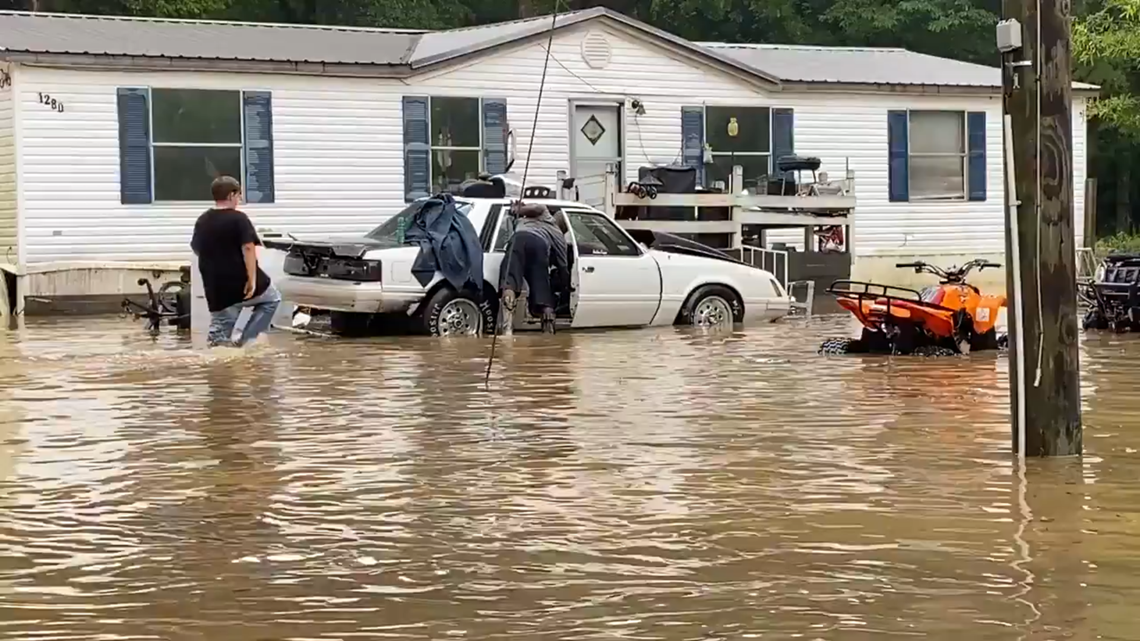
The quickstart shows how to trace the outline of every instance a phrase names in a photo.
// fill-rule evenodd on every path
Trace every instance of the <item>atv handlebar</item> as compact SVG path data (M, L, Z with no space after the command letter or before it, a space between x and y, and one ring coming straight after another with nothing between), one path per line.
M895 268L906 269L914 269L916 273L926 272L939 277L945 283L963 283L967 275L975 269L980 271L989 268L1001 267L1001 264L981 259L975 259L964 264L960 267L953 267L946 269L919 261L908 263L897 263Z

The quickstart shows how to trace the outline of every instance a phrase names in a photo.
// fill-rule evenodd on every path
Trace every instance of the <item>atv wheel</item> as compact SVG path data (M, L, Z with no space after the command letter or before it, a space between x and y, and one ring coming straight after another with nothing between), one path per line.
M841 355L853 353L862 353L866 351L864 343L858 339L848 338L831 338L822 342L817 353L821 355Z
M995 329L992 329L988 331L980 334L973 334L971 337L971 351L995 350L999 348L999 338Z
M1083 329L1087 330L1091 329L1100 330L1104 330L1109 328L1109 323L1099 309L1090 309L1086 314L1083 320L1082 325Z
M915 348L910 355L922 357L936 357L957 356L958 353L949 348L933 345L925 345Z

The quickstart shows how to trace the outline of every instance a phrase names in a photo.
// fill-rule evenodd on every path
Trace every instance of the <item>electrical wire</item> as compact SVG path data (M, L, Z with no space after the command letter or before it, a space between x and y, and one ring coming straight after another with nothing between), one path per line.
M520 188L520 202L526 186L539 117L543 93L547 76L560 1L555 1L552 16L542 74L537 95L533 122ZM496 313L491 349L487 364L485 376L485 387L489 388L489 380L492 369L495 354L499 325L499 313ZM509 272L511 255L508 250L504 256L505 267Z

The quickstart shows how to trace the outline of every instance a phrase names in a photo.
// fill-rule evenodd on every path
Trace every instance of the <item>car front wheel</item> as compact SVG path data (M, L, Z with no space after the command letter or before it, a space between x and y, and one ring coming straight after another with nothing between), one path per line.
M463 336L478 336L494 327L494 307L490 302L483 300L477 295L468 291L459 292L448 286L444 286L435 292L424 305L422 318L424 332L438 337Z
M743 313L739 299L733 292L725 287L717 285L710 285L703 287L694 293L682 314L682 321L686 324L698 327L714 328L725 327L730 327L742 317Z

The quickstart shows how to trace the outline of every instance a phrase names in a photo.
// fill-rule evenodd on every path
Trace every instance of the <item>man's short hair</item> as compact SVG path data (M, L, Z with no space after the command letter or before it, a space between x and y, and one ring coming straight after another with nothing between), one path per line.
M230 176L223 175L218 177L212 182L211 189L212 196L215 202L221 202L227 200L232 195L241 191L241 186L237 179Z

